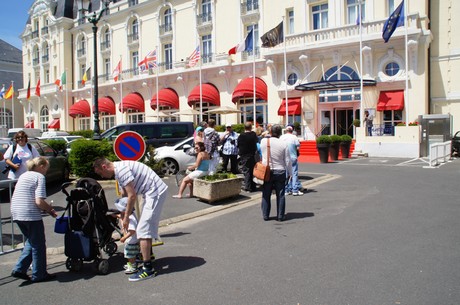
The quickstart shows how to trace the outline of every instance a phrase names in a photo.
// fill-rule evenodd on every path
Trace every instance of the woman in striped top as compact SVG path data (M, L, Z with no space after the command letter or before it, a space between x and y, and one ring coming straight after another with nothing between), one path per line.
M42 218L43 210L53 217L58 216L51 205L46 202L45 174L49 168L49 164L46 158L42 157L37 157L26 162L28 171L22 174L19 178L14 191L11 202L11 215L13 220L18 226L26 240L20 257L12 272L13 277L39 282L52 280L56 276L47 273L46 250L46 244L44 224ZM32 262L32 275L31 279L27 274L27 270Z

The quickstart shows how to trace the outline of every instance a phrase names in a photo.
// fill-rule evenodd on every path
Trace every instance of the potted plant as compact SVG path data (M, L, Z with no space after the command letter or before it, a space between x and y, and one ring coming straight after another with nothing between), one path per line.
M338 160L339 150L340 148L341 136L337 135L331 135L330 137L331 143L329 148L329 152L331 160L334 161Z
M326 163L328 162L329 152L329 147L331 143L331 140L329 135L322 135L316 138L316 144L321 163Z
M352 137L346 134L345 134L341 136L341 141L340 146L341 150L342 158L349 158L350 148L352 140Z
M241 190L241 186L242 178L239 177L231 173L218 173L216 174L194 179L193 184L193 195L197 197L210 203L239 195Z
M360 127L360 120L358 119L354 119L353 122L353 126L358 127Z

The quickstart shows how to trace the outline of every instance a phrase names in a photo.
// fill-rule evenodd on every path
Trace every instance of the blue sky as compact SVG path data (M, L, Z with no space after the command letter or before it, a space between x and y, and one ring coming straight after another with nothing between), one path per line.
M28 18L28 11L34 1L35 0L1 0L0 15L0 38L10 44L20 49L22 48L22 42L19 37L22 33L25 27L26 22Z

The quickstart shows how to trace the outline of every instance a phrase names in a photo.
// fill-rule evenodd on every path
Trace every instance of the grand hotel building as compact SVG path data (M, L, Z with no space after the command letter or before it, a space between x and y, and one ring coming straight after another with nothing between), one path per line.
M389 128L399 123L416 121L422 114L459 114L460 44L458 40L459 24L454 13L460 11L460 4L453 0L406 0L406 26L398 27L387 44L381 39L384 22L402 1L398 0L227 0L112 0L97 23L97 35L93 35L93 24L86 19L105 6L100 0L36 0L29 10L30 18L22 34L23 46L24 87L31 83L31 97L27 99L27 88L19 89L19 99L23 107L25 122L17 123L43 129L78 130L93 129L93 80L97 76L100 123L102 130L121 123L151 121L197 121L213 118L220 124L256 121L260 124L300 122L302 139L313 139L321 133L352 135L364 149L372 150L373 140L366 136L364 128L353 128L353 120L362 118L363 110L369 110L374 116L374 125L382 126L380 137L391 135L389 142L406 142L407 156L417 155L417 131L400 134ZM260 37L280 23L284 24L284 42L270 48L262 48ZM228 51L245 38L253 28L255 50L228 55ZM152 51L156 52L158 67L143 70L137 65ZM192 53L199 46L201 59L193 68L188 65ZM54 83L65 71L67 83L60 88ZM235 113L212 113L218 107L232 108ZM120 80L114 81L113 72L121 61ZM98 76L94 75L94 41L96 45ZM33 94L40 79L40 96ZM453 130L460 129L460 124L453 119Z

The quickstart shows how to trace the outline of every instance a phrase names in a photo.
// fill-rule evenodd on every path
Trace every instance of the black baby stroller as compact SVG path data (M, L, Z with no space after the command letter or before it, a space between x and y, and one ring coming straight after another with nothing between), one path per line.
M109 265L108 260L102 258L101 249L111 257L117 250L117 245L112 237L112 233L116 230L120 233L116 218L112 216L115 212L109 211L104 191L101 186L96 180L89 178L83 178L77 181L75 189L72 189L69 194L66 189L71 183L63 184L61 190L67 197L67 205L65 210L63 216L68 212L68 225L65 234L65 255L69 258L65 261L67 269L73 271L79 271L83 265L83 261L93 261L97 269L100 274L107 274L109 270Z

